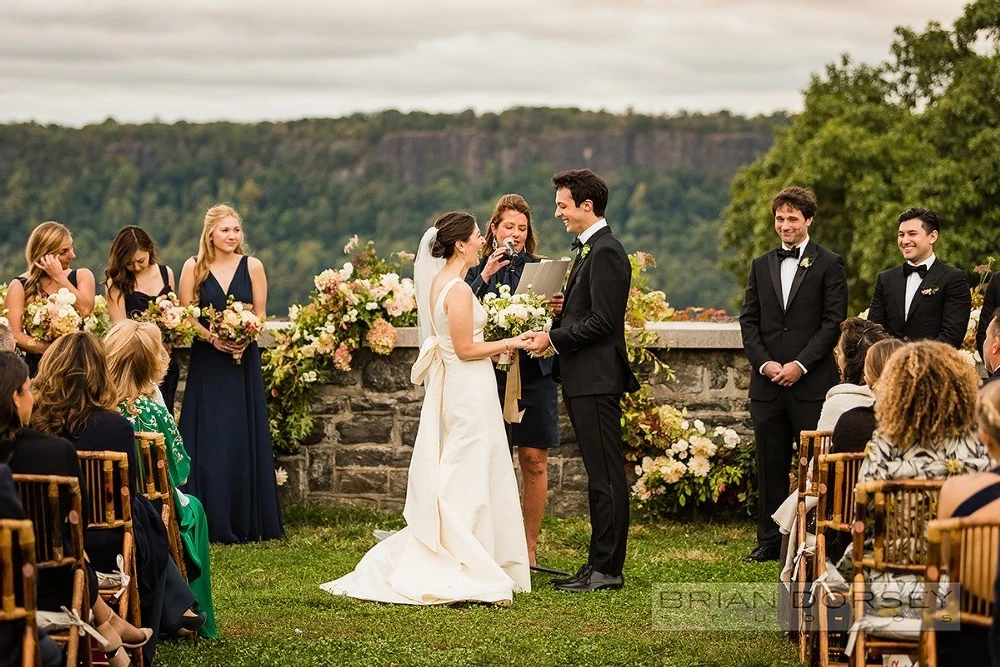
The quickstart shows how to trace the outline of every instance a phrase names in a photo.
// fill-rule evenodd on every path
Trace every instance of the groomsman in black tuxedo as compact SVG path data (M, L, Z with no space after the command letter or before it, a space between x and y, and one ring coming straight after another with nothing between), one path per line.
M775 229L782 245L752 260L740 320L743 343L752 369L749 394L755 435L759 500L757 523L757 547L742 560L757 562L778 560L781 539L778 527L771 517L788 494L789 469L800 431L815 429L825 394L839 380L833 353L839 334L839 326L847 315L847 282L843 258L810 240L808 233L818 206L812 190L789 186L774 196L771 203Z
M971 293L965 273L938 260L932 250L941 230L935 212L925 208L911 208L900 215L897 242L906 262L901 266L884 271L878 275L869 311L868 319L881 325L895 337L907 341L930 339L942 341L959 349L966 334L971 307Z
M584 592L622 588L629 519L629 490L625 475L620 402L624 393L638 390L639 384L629 366L625 344L624 321L632 270L627 254L603 218L609 195L605 180L587 168L556 174L553 178L556 206L555 215L576 238L572 247L578 251L567 280L562 309L549 334L537 333L529 350L540 352L552 346L556 353L554 374L562 382L564 402L578 441L588 476L589 507L592 532L588 560L574 576L554 582L559 591Z

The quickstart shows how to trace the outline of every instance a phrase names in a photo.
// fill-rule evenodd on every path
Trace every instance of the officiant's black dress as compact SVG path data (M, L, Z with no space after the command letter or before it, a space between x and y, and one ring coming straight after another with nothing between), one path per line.
M519 354L519 366L521 378L521 397L517 404L524 412L521 423L508 424L508 438L510 446L548 449L558 446L558 392L556 384L552 377L553 358L535 359L522 350ZM481 273L489 257L484 257L477 266L470 269L466 277L466 281L480 300L488 293L498 294L500 285L510 285L512 293L517 287L525 263L540 262L539 258L533 257L522 251L514 255L510 264L503 267L487 281L482 280ZM501 403L503 403L506 388L507 372L495 370Z
M179 428L191 460L191 473L184 491L198 497L205 508L211 542L234 543L280 538L284 535L276 484L259 350L256 342L250 344L244 352L241 364L235 364L230 354L221 352L202 340L192 342L189 370L183 400ZM243 256L226 293L211 272L200 287L199 305L203 310L211 305L220 311L226 307L229 293L238 301L253 303L253 291L247 257Z
M136 290L124 298L124 306L127 317L137 319L145 312L150 302L160 296L167 295L172 291L169 284L168 268L161 264L159 268L164 287L155 295L149 295ZM168 411L174 415L174 402L180 374L178 364L172 349L167 373L159 387Z

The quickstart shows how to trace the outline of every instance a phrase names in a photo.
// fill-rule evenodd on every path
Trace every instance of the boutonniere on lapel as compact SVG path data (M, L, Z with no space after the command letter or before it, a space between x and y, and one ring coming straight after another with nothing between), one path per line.
M933 285L921 290L921 294L925 296L929 296L937 293L941 288L937 285Z
M813 264L814 258L811 256L804 256L798 263L798 267L802 269L807 269Z
M587 257L591 250L591 246L588 244L584 244L581 250L580 255L581 260Z

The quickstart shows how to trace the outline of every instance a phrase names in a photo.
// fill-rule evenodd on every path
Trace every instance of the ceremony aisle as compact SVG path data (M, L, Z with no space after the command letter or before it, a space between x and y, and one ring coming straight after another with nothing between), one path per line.
M332 573L348 572L372 542L372 529L402 526L399 514L385 515L362 509L344 510L294 509L286 512L287 540L234 546L212 545L214 595L221 640L165 643L158 651L157 664L166 667L281 665L528 665L538 667L553 665L795 665L793 647L779 634L664 632L652 627L651 587L657 582L777 581L777 564L747 565L738 559L754 543L753 526L746 521L714 523L637 522L632 526L624 591L577 596L552 590L548 576L533 575L533 593L516 596L512 608L504 609L474 605L462 608L392 606L333 597L317 588ZM586 519L544 519L538 560L551 567L575 569L589 539Z

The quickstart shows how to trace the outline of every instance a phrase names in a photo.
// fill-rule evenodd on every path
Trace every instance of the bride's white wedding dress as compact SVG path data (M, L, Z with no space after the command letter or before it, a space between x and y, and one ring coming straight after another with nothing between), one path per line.
M403 514L408 526L375 545L361 560L353 572L321 586L325 591L362 599L393 603L427 605L466 601L497 602L512 599L513 592L530 591L530 574L518 490L509 451L491 360L462 361L455 355L443 306L446 295L461 278L447 282L432 309L433 333L423 344L410 376L413 383L425 382L425 396L410 465L406 499ZM487 314L474 298L474 340L481 341Z

